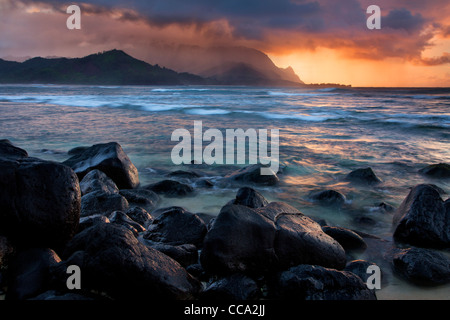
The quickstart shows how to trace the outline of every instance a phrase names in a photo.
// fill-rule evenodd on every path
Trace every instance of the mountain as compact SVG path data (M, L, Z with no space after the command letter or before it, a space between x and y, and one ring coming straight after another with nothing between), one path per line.
M269 85L292 85L297 86L304 83L295 73L291 66L285 69L277 67L269 57L264 53L255 49L239 46L235 46L227 47L223 46L209 47L189 46L188 45L175 47L161 48L149 51L147 55L141 57L144 60L153 63L158 63L178 72L187 72L199 75L203 77L216 80L221 83L226 84Z
M197 84L208 84L207 80L199 76L187 73L180 73L135 59L121 50L113 50L95 54L80 58L56 58L52 59L36 57L25 61L21 63L3 60L0 59L0 83L40 83L63 84L91 84L114 85L174 85Z

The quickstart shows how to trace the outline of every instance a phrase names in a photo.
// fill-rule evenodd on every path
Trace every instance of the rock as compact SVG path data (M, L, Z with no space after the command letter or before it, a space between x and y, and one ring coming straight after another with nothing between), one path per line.
M140 224L142 226L146 228L147 228L149 224L153 222L153 218L144 208L134 206L130 208L125 212L127 216L128 216L133 220Z
M168 177L187 179L190 180L200 178L201 176L199 173L192 171L176 170L178 171L174 171L167 174L165 175Z
M346 180L351 181L357 183L359 183L371 185L377 184L383 182L376 175L370 167L366 168L363 168L357 169L351 172L346 176Z
M5 237L0 235L0 270L4 268L8 265L9 260L13 257L13 253L15 252L15 248L11 242Z
M406 249L400 249L393 254L392 265L394 272L414 284L431 286L445 284L450 282L450 260L442 254L429 249L417 248L410 248Z
M89 193L81 198L81 216L84 217L97 214L108 215L114 211L126 211L129 206L128 202L125 197L119 194L114 194L106 193L102 191L95 191Z
M433 164L419 170L419 172L427 176L434 178L450 178L450 165L445 163L440 163L438 164Z
M301 265L292 267L288 270L280 273L275 286L276 297L280 299L297 300L376 300L376 296L374 292L368 288L361 278L351 272L343 271L339 271L318 266L308 265Z
M119 189L132 189L138 187L139 183L139 178L137 169L125 153L120 145L114 142L103 144L96 144L79 153L74 154L72 157L62 163L71 167L76 173L81 180L88 172L97 169L105 173L110 178L113 180Z
M277 231L274 246L276 254L279 260L279 265L283 268L287 268L301 264L312 264L337 269L344 269L346 262L346 258L345 251L339 243L323 231L319 224L301 213L284 213L278 215L275 220Z
M32 158L25 157L12 160L2 155L0 159L0 201L1 205L0 216L0 233L6 235L13 242L17 244L49 247L56 250L64 245L76 232L80 215L80 202L81 196L78 178L72 169L59 163Z
M203 178L199 179L194 182L194 186L198 188L210 188L214 187L214 183L209 180L209 179L208 179Z
M153 211L156 207L159 201L160 201L160 197L154 192L150 190L141 188L137 189L124 189L120 190L120 194L126 198L130 206L137 206L142 208L149 212Z
M218 280L212 283L202 292L201 297L202 300L233 301L256 300L260 297L260 291L258 286L256 282L252 279L242 274L234 274L227 277Z
M364 216L356 216L358 217L354 217L353 222L362 226L369 227L375 226L377 223L377 221L370 217Z
M274 174L268 175L261 175L261 168L265 166L259 164L255 164L240 169L230 174L225 177L226 180L231 182L248 183L266 186L273 186L278 184L279 179L275 173L271 172Z
M22 300L34 297L43 292L48 290L50 281L49 271L50 267L58 264L61 260L57 254L52 250L47 248L31 248L19 252L9 266L7 300Z
M101 214L97 214L88 216L85 217L81 217L79 223L78 232L80 232L98 223L110 223L110 222L109 218Z
M194 298L199 290L200 284L182 268L178 262L159 251L142 244L132 233L124 227L113 223L100 223L76 235L66 247L64 255L68 257L80 250L84 251L81 268L82 272L82 284L83 288L107 293L111 297L118 300L131 301L149 301L149 299L165 299L182 300Z
M359 276L364 283L367 283L368 278L372 275L372 273L368 273L367 271L370 266L376 266L376 264L372 262L370 262L363 260L353 260L348 263L344 269L344 271L347 271ZM383 280L383 275L381 271L381 280Z
M395 211L397 209L391 205L384 202L382 202L378 204L377 207L379 210L380 211L384 213L391 213Z
M188 266L194 264L198 262L198 251L197 247L191 244L186 244L174 246L168 244L146 241L145 244L165 254L180 263L180 265L186 268Z
M165 196L170 197L175 197L186 196L193 193L194 189L190 186L173 180L164 180L159 182L145 186L144 189L146 189Z
M325 190L323 191L319 191L314 193L309 197L315 202L317 202L322 205L329 206L341 206L345 203L346 199L344 195L334 190Z
M205 223L197 215L187 211L180 207L170 207L164 209L161 215L160 215L148 226L148 230L144 236L145 239L157 242L161 242L173 245L192 244L200 248L207 231Z
M86 174L80 182L80 187L82 195L85 195L91 192L96 191L102 191L109 194L118 193L119 190L114 182L104 173L99 170L95 169Z
M228 205L224 206L209 230L205 238L204 245L200 258L202 264L206 271L221 275L235 272L247 274L263 274L278 269L285 269L291 266L303 263L308 264L316 264L341 269L345 267L346 258L344 249L338 242L323 232L319 224L304 215L294 208L282 202L272 202L263 208L254 209L239 205Z
M146 229L136 222L127 216L124 212L118 211L114 211L108 217L111 223L115 223L124 226L131 231L137 236L138 236L138 234L145 231Z
M393 218L394 232L393 236L396 241L403 242L423 247L450 247L450 213L446 208L437 190L430 185L422 184L414 187L409 193L395 213Z
M66 153L69 155L78 155L82 153L88 149L89 149L89 146L78 146L80 147L75 147L71 149Z
M367 245L361 236L351 230L345 228L339 227L335 227L325 226L321 228L326 234L330 236L334 239L347 251L364 251L367 247Z
M268 271L272 269L274 264L277 260L273 246L276 231L274 223L260 214L247 207L239 205L226 205L221 210L204 239L203 248L201 252L200 259L202 265L206 272L217 274L243 273L248 274L260 274Z
M235 199L231 201L231 204L239 205L243 205L248 207L251 208L258 208L266 206L269 202L257 191L251 188L247 187L243 187L238 190L237 194Z
M11 160L23 158L29 157L27 151L13 145L10 141L6 139L2 139L1 141L0 139L0 158L6 158Z

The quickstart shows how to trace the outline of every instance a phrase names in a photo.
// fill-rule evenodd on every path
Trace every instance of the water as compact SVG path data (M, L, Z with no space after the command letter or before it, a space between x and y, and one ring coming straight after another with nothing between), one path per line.
M118 141L138 169L142 185L161 180L164 173L190 167L173 165L170 156L172 148L177 144L169 139L175 129L184 128L193 133L194 120L203 121L203 129L216 128L223 132L227 129L280 129L280 163L285 166L279 187L257 189L272 201L285 201L308 215L325 219L329 224L361 230L391 241L392 215L380 212L376 207L381 201L397 207L406 196L410 187L420 183L433 183L450 193L450 181L429 180L418 174L418 170L428 164L444 162L450 163L450 89L371 89L349 88L298 89L235 87L162 87L108 86L4 85L0 87L0 136L27 150L31 156L60 161L67 159L67 151L76 146ZM162 205L180 205L193 212L201 212L217 215L221 207L234 197L238 188L207 189L193 198L163 199ZM380 299L450 299L450 286L428 289L411 286L400 279L390 277L389 284L378 293ZM346 209L339 210L322 207L310 202L308 196L312 191L331 188L339 191L347 197ZM374 187L355 186L341 179L352 169L371 166L384 183ZM236 169L237 165L204 166L201 170L214 180ZM355 217L372 218L372 223L361 224Z

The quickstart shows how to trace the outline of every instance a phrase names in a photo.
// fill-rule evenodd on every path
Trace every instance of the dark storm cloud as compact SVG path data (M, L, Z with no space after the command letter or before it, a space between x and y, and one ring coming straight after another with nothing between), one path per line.
M383 27L388 28L397 29L401 29L405 30L409 32L414 32L421 29L424 25L426 21L419 13L414 15L408 10L404 8L400 8L402 9L397 9L390 11L388 15L383 18Z

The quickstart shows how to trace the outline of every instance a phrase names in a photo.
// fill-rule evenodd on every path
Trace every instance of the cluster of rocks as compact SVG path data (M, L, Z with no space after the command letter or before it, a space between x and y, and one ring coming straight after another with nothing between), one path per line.
M172 178L197 179L202 187L210 187L210 182L193 172L177 171L168 175L168 179L146 186L140 186L138 171L118 143L110 143L72 149L68 161L58 163L29 157L26 151L14 146L4 139L0 143L0 197L2 205L0 212L0 288L4 287L7 299L67 300L104 299L206 299L244 300L259 299L376 299L376 293L367 286L367 268L374 262L352 259L353 253L367 250L375 237L312 219L284 202L269 202L253 187L240 187L235 198L228 202L215 217L193 213L181 207L159 208L160 197L188 196L194 192L193 187ZM421 185L413 188L394 216L394 239L419 246L449 248L450 209L449 199L445 203L432 185ZM417 284L441 284L450 281L450 266L447 258L431 249L415 248L399 249L395 247L389 251L389 260L397 273ZM227 181L268 186L278 184L278 176L259 176L260 165L252 165L225 177ZM74 265L81 269L81 290L69 290L67 286L68 268ZM346 200L332 191L314 195L318 201L341 203ZM372 169L349 175L348 179L376 183Z

